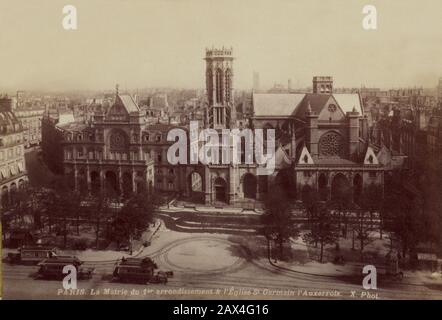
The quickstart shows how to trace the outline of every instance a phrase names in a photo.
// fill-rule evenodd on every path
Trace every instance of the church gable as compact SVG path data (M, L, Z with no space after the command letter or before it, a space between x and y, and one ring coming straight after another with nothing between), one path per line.
M388 149L384 144L378 153L377 156L379 163L380 163L385 166L389 166L391 163L392 159L392 155L389 149Z
M281 169L285 169L290 167L292 162L290 158L284 149L280 146L281 147L278 147L275 153L275 168L279 170Z
M321 121L340 121L346 117L336 101L333 96L330 96L327 102L323 105L318 118Z
M125 117L124 118L128 116L128 113L124 105L119 96L117 96L115 102L109 109L107 113L107 116L115 120L118 120L118 118L123 117Z
M309 152L306 147L307 146L304 146L301 152L298 162L298 164L304 164L302 165L310 164L310 165L314 164L314 162Z
M379 164L379 161L372 148L370 147L368 147L364 158L364 165L375 165Z
M131 96L127 95L117 95L114 103L109 109L106 114L108 120L117 121L127 121L130 113L139 112L139 108L134 101Z

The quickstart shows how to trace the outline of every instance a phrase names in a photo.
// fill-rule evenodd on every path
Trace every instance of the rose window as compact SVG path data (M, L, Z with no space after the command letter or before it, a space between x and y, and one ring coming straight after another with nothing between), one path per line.
M334 132L330 132L322 136L319 142L319 154L325 156L336 156L341 155L343 146L342 137L338 134Z
M116 149L121 150L121 149L125 149L127 145L126 138L123 134L119 133L113 133L110 137L109 141L110 143L110 148L114 150Z

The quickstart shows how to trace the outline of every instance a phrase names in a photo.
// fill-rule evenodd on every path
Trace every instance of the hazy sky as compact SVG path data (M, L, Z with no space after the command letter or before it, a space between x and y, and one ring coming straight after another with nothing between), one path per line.
M442 73L442 0L217 0L37 0L0 0L0 90L33 89L111 89L118 82L121 87L130 89L160 86L204 88L204 55L206 46L233 46L236 59L234 63L234 83L237 88L251 89L253 71L259 71L262 88L271 86L276 82L286 85L288 77L292 79L293 86L310 86L313 75L332 75L336 86L369 86L392 87L421 85L433 88ZM365 31L362 27L362 7L367 4L376 5L378 12L378 31ZM75 5L78 11L78 31L65 31L62 27L62 7L67 4Z

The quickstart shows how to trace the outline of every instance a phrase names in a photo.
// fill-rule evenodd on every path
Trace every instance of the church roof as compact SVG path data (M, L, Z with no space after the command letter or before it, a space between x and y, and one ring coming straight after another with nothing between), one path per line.
M292 115L294 111L302 100L306 94L281 94L253 93L252 100L253 98L253 107L255 116L288 116Z
M118 98L122 105L123 104L128 113L137 112L140 110L138 106L130 95L119 95L121 94L117 95L117 100Z
M344 113L351 112L353 111L353 107L359 114L359 115L363 115L364 114L359 94L356 94L334 93L333 96Z
M300 118L304 118L307 111L309 107L314 114L319 114L323 108L330 98L332 96L329 94L316 94L308 93L310 94L305 94L304 98L302 102L295 112L296 117Z
M337 104L343 112L345 114L354 110L355 110L360 114L358 115L363 115L363 109L361 103L360 98L358 94L342 94L338 93L328 94L323 94L307 93L295 113L296 117L300 118L304 118L307 111L309 107L314 114L319 115L322 110L330 99L332 96Z
M348 112L357 111L360 116L364 114L359 94L343 94L339 93L327 94L321 94L309 93L305 94L293 93L253 93L253 107L255 116L289 116L294 115L299 118L304 118L307 111L309 108L315 114L319 114L332 96L345 115Z

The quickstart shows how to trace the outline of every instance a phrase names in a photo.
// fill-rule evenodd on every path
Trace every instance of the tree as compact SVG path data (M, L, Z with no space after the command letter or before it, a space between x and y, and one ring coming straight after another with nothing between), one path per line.
M9 204L9 210L12 215L14 222L18 222L21 226L25 224L25 217L28 212L28 207L29 193L23 188L21 189L15 190L11 190L11 200Z
M442 161L429 157L425 157L425 163L418 168L420 174L419 177L419 189L422 190L422 204L425 217L428 238L426 240L433 244L434 243L439 244L439 247L442 248L442 176Z
M417 199L411 197L402 190L402 192L396 192L391 195L389 204L386 209L388 216L386 225L389 231L391 231L400 242L402 249L402 256L405 257L408 252L413 251L419 242L425 239L426 235L426 230L424 229L425 223L425 218L422 213L422 209Z
M382 187L378 186L379 185L370 184L364 191L360 198L360 207L364 210L369 213L370 219L370 224L373 225L373 217L374 213L378 213L380 218L381 215L380 212L382 210L383 200L383 192Z
M311 217L316 213L316 211L320 204L320 199L319 195L317 191L310 188L307 188L305 192L303 192L302 197L302 202L304 207L307 214L308 220L310 224Z
M261 217L264 228L264 235L269 239L270 237L274 238L279 245L281 259L283 256L283 244L291 238L289 237L296 237L299 235L299 231L292 221L291 214L292 205L290 200L284 191L278 187L273 191L268 193L264 200L264 208L265 212Z
M89 202L91 203L90 207L92 211L91 213L91 217L95 222L96 246L97 250L99 247L99 241L101 229L101 225L102 219L109 216L111 211L112 205L117 203L117 197L115 193L108 190L102 190L96 195L91 197Z
M58 224L62 230L64 247L68 246L67 245L68 233L68 224L71 219L76 218L77 224L77 235L79 232L79 220L80 216L81 204L80 192L74 190L71 179L65 176L61 176L54 179L52 182L53 194L54 192L51 208L57 219Z
M140 231L145 230L153 221L153 216L155 211L163 201L154 193L142 192L144 193L135 194L131 195L122 208L118 215L114 220L113 225L113 236L119 246L121 241L125 241L130 239Z
M0 209L2 233L3 237L3 243L5 243L6 239L6 234L9 233L10 233L12 220L10 214L6 214L7 211L6 211L5 207L2 206Z
M356 234L356 238L359 242L359 246L360 258L363 262L363 253L365 246L372 242L373 240L371 233L373 231L372 224L367 218L367 214L370 214L366 210L362 209L356 211L356 224L353 225L353 230Z
M363 261L363 252L365 247L374 240L372 236L372 233L374 229L373 217L375 213L378 213L380 218L383 204L383 191L381 187L373 184L370 184L364 191L360 197L358 202L360 207L355 210L355 220L356 222L353 226L353 249L354 247L355 234L356 234L356 238L359 242L360 259ZM380 233L383 227L380 223Z
M312 219L310 231L303 236L304 241L310 244L320 244L320 256L319 260L322 264L323 260L324 246L331 244L335 244L339 237L339 234L332 217L330 212L327 208L325 204L322 204L318 209Z
M334 194L332 200L328 201L327 206L331 209L338 214L338 228L341 229L341 220L344 224L343 235L346 239L347 236L348 226L349 217L357 206L352 199L352 189L347 186L342 186L339 191Z

